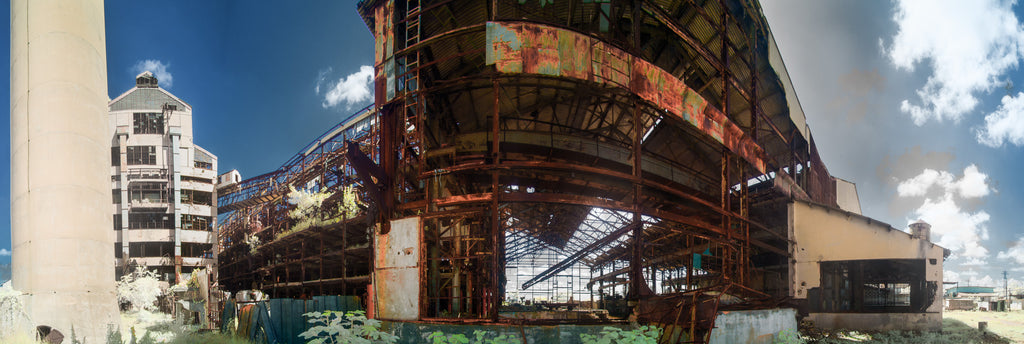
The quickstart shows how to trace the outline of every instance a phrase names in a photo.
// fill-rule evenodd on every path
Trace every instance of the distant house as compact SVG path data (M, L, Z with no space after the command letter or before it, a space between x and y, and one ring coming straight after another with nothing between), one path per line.
M950 288L945 290L944 297L944 305L947 310L976 310L980 304L984 309L992 309L989 303L999 296L995 292L993 287L961 286Z

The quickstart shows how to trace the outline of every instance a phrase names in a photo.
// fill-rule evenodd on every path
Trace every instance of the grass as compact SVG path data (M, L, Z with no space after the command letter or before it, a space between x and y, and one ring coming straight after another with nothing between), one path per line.
M982 332L957 318L946 316L943 320L943 332L897 331L876 332L868 331L863 332L842 330L830 331L804 331L804 338L809 343L834 344L859 343L902 344L998 344L1018 343L1014 341L991 331ZM1024 326L1024 321L1019 326Z

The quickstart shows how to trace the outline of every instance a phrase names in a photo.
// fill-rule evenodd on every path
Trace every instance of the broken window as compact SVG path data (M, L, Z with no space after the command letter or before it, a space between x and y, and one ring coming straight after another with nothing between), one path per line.
M208 258L212 258L212 244L192 243L182 243L182 256L185 257Z
M212 193L195 190L185 189L181 189L181 203L185 204L206 205L208 206L212 204Z
M821 262L821 287L816 300L812 297L812 311L829 312L922 312L933 302L935 295L936 283L925 281L925 259L890 259L888 260L858 260Z
M129 255L132 257L174 257L174 246L173 242L131 242L129 245Z
M156 153L155 146L129 146L127 149L127 165L156 165Z
M166 183L156 182L134 182L129 187L129 196L133 204L137 206L146 206L163 207L171 201Z
M164 134L164 124L163 115L160 113L134 113L133 123L134 130L134 134Z
M182 229L194 230L211 231L212 229L211 224L213 219L209 216L204 216L185 214L181 214L181 221Z
M171 214L161 213L131 212L129 215L129 229L170 229L174 228L174 223Z

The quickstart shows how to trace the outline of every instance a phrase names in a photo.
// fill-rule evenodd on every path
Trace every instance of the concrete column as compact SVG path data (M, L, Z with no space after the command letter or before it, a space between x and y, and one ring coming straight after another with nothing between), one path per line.
M119 143L119 179L121 203L120 206L121 222L120 231L121 229L122 253L122 262L126 264L130 261L130 242L129 219L129 213L131 202L129 195L129 188L127 174L127 148L128 130L127 126L119 126L116 130L115 134L117 135Z
M34 323L52 326L66 335L65 342L70 342L73 326L75 338L86 343L104 343L108 325L119 323L114 284L114 236L110 207L110 143L113 135L108 127L105 46L104 5L102 0L11 0L11 125L11 221L13 252L13 286L26 293L26 310Z
M181 171L184 167L180 151L181 127L170 127L169 132L171 143L172 154L170 154L172 161L167 165L172 169L173 173L172 185L173 187L172 196L174 200L174 207L173 216L175 227L174 227L175 281L176 283L182 281L181 272L182 261L181 242L181 219L182 209L180 196L181 194Z

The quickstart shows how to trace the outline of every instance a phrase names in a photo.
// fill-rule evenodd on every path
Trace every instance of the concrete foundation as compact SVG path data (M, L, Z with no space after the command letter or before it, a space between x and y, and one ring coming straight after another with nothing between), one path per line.
M105 49L104 5L102 0L13 0L11 4L11 182L12 278L15 288L27 293L26 310L35 325L48 325L64 333L69 343L73 337L83 343L104 343L108 325L119 323L116 305L113 263L114 235L110 213L110 133L107 127L106 110L107 97Z
M765 344L776 343L775 339L789 335L795 336L799 334L796 319L796 309L777 309L723 312L718 315L715 322L715 329L711 332L710 344L739 344L743 343L754 344Z

